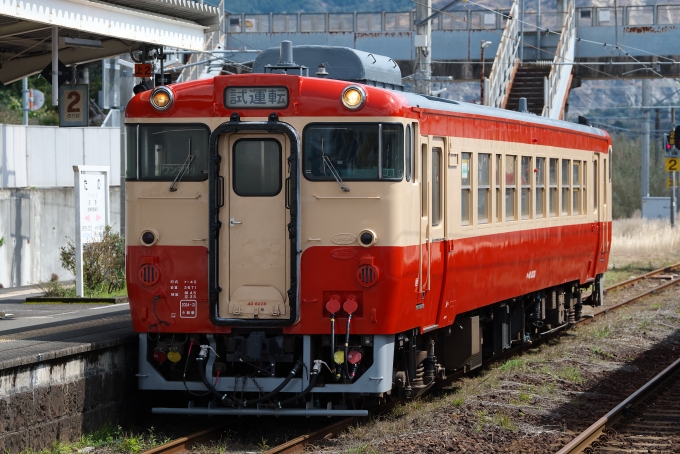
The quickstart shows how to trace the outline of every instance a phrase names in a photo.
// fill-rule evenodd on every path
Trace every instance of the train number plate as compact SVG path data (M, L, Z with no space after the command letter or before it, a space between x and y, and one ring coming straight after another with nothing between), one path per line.
M227 108L284 108L288 106L288 91L286 87L228 87L225 91L225 104Z
M197 302L194 300L180 300L180 318L197 318Z

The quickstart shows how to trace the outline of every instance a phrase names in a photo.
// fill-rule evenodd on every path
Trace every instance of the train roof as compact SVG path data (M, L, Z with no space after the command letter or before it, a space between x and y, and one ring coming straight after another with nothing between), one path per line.
M428 96L407 92L399 92L409 103L411 107L415 107L434 110L458 113L493 117L531 123L568 129L579 132L598 135L604 137L608 136L605 132L595 127L559 120L552 119L533 114L497 108L470 103L456 101Z
M396 62L391 58L346 47L315 45L292 46L293 62L288 63L288 66L297 67L303 66L314 74L319 66L323 64L328 74L325 78L345 81L398 90L403 90L401 71ZM266 73L268 69L273 67L280 71L281 57L280 48L274 47L266 50L257 56L253 64L253 73Z

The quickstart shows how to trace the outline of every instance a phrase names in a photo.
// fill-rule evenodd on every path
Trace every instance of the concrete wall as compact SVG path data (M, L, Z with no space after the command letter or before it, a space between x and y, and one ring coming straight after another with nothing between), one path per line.
M18 367L0 369L0 453L15 453L28 450L36 452L49 447L55 439L64 442L78 440L83 434L93 432L107 423L115 426L133 422L139 406L139 398L136 379L137 347L134 341L120 346Z
M87 165L110 166L111 186L120 186L121 165L120 160L121 128L62 128L56 127L8 125L2 124L0 128L0 188L51 187L72 187L74 183L72 165Z
M48 281L52 273L56 273L62 280L74 279L70 272L60 266L59 248L67 245L67 237L75 240L75 213L74 188L62 188L0 189L0 238L4 238L4 243L0 248L0 283L5 287L11 287L34 284L40 281ZM110 186L110 218L114 232L119 232L121 225L120 186Z

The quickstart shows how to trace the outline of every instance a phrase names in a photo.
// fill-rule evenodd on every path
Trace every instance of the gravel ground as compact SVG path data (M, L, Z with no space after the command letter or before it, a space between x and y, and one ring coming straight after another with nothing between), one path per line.
M307 452L336 453L423 453L456 452L479 453L544 453L555 452L680 356L680 288L675 287L593 322L569 331L558 338L508 361L490 366L474 375L455 382L454 387L429 398L402 405L389 414L366 422L336 438L308 447Z

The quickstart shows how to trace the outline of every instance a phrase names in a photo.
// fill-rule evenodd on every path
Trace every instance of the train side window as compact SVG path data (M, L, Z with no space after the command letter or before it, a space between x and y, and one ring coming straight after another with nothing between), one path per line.
M598 210L598 162L596 159L593 163L593 192L592 190L593 196L593 205L594 209L593 211L595 214Z
M581 186L581 180L580 169L581 165L580 161L573 161L572 168L572 214L576 215L580 214L581 210L581 198L580 200L581 192L580 184Z
M496 156L495 189L495 197L496 205L495 218L495 222L500 222L502 219L502 208L501 185L501 175L502 157L499 153Z
M240 139L233 146L233 191L240 196L275 196L282 190L282 177L281 158L282 152L281 145L278 141L271 139Z
M427 145L422 143L421 150L421 161L420 165L421 175L420 183L421 193L421 217L428 217L427 193L427 189L425 185L427 181Z
M436 226L440 224L441 220L441 163L442 149L437 147L433 147L432 152L432 222L431 226Z
M558 215L557 207L558 201L558 186L557 188L558 178L557 174L558 170L558 158L550 158L549 163L549 216L554 217Z
M532 172L531 163L531 157L523 156L521 158L521 199L521 219L529 219L531 211L531 176Z
M588 179L587 177L588 173L588 168L587 161L582 161L582 175L581 184L582 196L581 194L582 207L581 214L587 214L587 201Z
M561 211L563 215L569 215L570 189L570 160L562 160L561 171L561 188L562 194Z
M471 160L471 153L462 153L461 166L461 221L463 226L470 225L471 199L471 175L472 171Z
M544 218L545 187L545 158L540 158L536 158L536 197L535 201L536 205L536 218Z
M515 210L516 202L515 204L516 196L516 167L517 157L508 155L505 160L505 212L506 220L510 221L516 219Z
M490 190L490 174L491 154L478 153L478 173L477 186L478 198L477 202L478 224L484 224L489 222L489 213L491 205Z
M405 166L406 180L407 182L411 180L411 167L412 163L411 161L412 153L411 132L411 128L409 124L406 127L405 154Z

